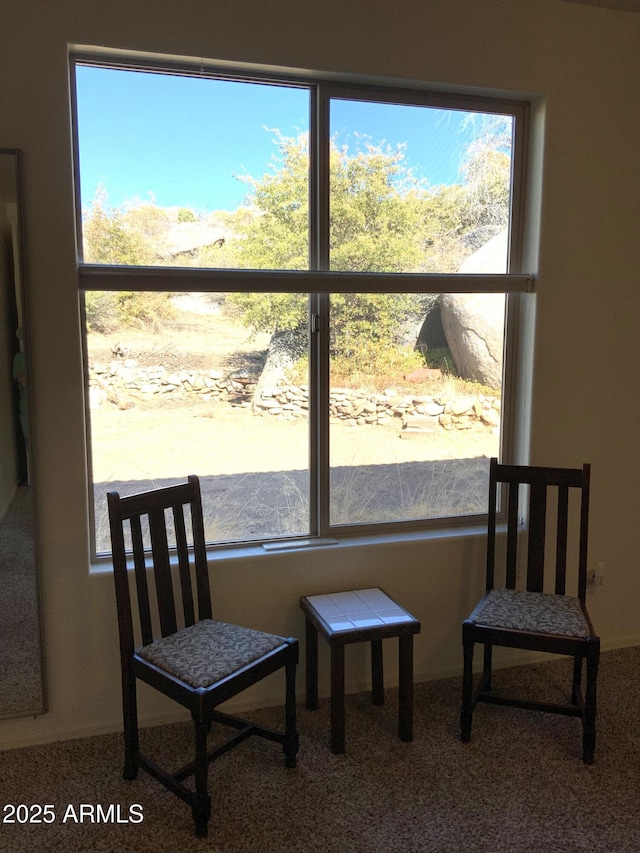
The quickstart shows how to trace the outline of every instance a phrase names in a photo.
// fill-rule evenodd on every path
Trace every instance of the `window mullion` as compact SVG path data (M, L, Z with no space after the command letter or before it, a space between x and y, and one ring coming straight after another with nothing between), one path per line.
M505 274L389 273L347 272L320 270L250 270L168 267L121 266L92 264L79 264L78 271L79 288L84 290L121 291L191 292L195 291L268 293L273 291L330 293L335 292L414 293L488 293L533 292L536 278L529 274Z
M325 536L329 526L329 415L328 296L316 292L310 300L311 309L317 319L310 337L311 390L310 433L311 444L310 465L310 514L311 524L316 526L315 532ZM323 87L319 86L314 91L312 98L312 114L310 123L311 213L310 231L312 243L311 252L311 270L328 271L329 264L329 100Z

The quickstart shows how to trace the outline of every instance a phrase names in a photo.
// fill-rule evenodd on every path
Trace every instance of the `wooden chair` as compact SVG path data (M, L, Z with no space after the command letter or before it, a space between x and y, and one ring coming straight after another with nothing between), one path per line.
M298 641L213 620L206 553L199 479L190 475L187 483L126 497L109 491L108 502L120 640L125 750L124 778L133 779L141 767L191 807L197 836L206 836L212 804L208 792L208 764L253 734L282 744L287 767L295 767L298 747L295 699L295 675L298 658ZM190 710L195 730L195 761L170 774L140 751L137 718L136 679L140 679ZM286 672L285 731L269 730L215 710L218 705L281 668ZM213 721L238 730L226 743L208 753L207 736ZM137 601L141 647L136 647L132 599ZM195 791L182 783L193 774L195 778ZM152 603L151 574L156 601ZM179 616L176 598L182 603ZM134 572L128 572L132 560Z
M574 469L501 465L494 457L490 464L486 585L486 593L463 625L462 635L464 659L461 723L462 742L470 740L473 712L478 701L581 717L583 726L583 762L593 764L596 732L596 688L600 646L585 605L587 578L587 551L590 466ZM492 690L492 646L502 646L571 656L574 660L571 701L564 704L529 701L495 694ZM506 561L504 583L496 583L496 522L499 494L506 498ZM526 536L521 524L520 497L527 492L529 497L525 518L528 531L525 566L526 590L515 589L519 577L519 540ZM474 691L472 666L475 642L484 644L484 667ZM569 530L579 529L572 560L567 557L571 554ZM586 689L583 697L581 684L583 660L586 660ZM565 594L568 580L577 593L577 598ZM546 536L549 527L555 534L555 545L552 536ZM554 571L544 571L549 562Z

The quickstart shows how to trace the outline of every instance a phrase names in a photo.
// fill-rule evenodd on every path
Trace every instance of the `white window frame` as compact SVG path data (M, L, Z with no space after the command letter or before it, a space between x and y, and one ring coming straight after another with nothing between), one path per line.
M502 293L507 295L504 337L505 346L500 447L502 462L514 462L517 419L518 377L520 295L533 290L534 277L522 271L526 161L530 109L526 101L468 94L436 92L421 88L363 84L280 71L272 72L216 63L150 60L83 48L70 56L74 125L74 151L76 171L76 208L78 243L78 284L81 295L86 291L227 292L297 292L310 294L310 311L314 320L310 337L310 368L316 391L311 394L309 418L310 446L309 534L298 538L312 541L347 536L473 524L485 519L487 514L338 526L329 524L329 424L328 295L333 292ZM310 92L309 152L310 156L309 269L296 271L114 266L84 263L83 256L75 84L75 64L184 75L301 86ZM504 274L351 273L329 270L329 203L328 180L329 144L329 102L334 97L502 114L514 117L512 164L512 185L508 271ZM89 470L89 501L93 518L93 482ZM87 434L89 461L91 436Z

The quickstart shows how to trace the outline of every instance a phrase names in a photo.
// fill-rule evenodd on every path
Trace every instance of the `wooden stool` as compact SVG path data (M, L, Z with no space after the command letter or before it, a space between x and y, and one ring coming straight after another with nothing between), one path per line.
M306 618L306 708L314 711L318 706L318 631L330 645L331 659L331 750L336 754L345 752L345 721L344 648L346 644L367 641L371 642L372 698L374 704L383 705L384 698L382 639L398 636L399 642L399 738L405 742L413 739L413 635L420 632L421 623L379 588L370 588L351 591L301 597L300 604Z

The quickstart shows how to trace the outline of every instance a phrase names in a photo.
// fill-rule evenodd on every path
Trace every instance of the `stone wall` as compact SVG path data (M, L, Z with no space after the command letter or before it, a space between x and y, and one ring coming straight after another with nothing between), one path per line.
M109 365L92 364L89 373L90 406L94 408L103 405L115 405L123 409L134 407L137 401L165 395L180 398L196 395L201 399L249 408L259 415L289 419L305 416L309 407L308 386L285 384L270 388L262 388L260 399L253 399L257 380L244 370L226 374L218 370L198 371L184 370L172 372L160 365L155 367L141 367L132 359L112 361ZM408 438L439 430L466 429L482 427L497 431L500 417L500 397L481 394L454 395L443 382L442 388L430 393L406 393L391 388L379 393L343 388L332 388L330 392L330 419L352 426L383 425L402 419L404 437Z

